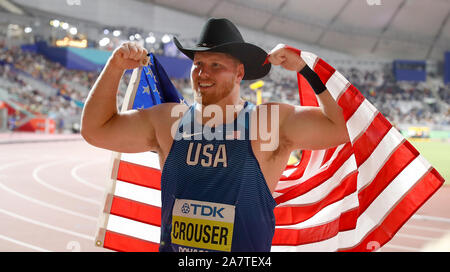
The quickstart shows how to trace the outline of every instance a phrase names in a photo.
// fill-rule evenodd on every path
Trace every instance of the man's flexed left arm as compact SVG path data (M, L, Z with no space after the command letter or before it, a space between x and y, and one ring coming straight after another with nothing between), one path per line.
M268 61L274 65L279 65L288 70L298 72L304 76L315 92L319 102L320 107L314 107L296 106L285 104L280 104L280 139L286 142L293 149L322 149L332 147L349 141L349 137L347 131L341 107L337 104L316 73L309 68L301 57L299 53L283 45L278 45L269 54Z

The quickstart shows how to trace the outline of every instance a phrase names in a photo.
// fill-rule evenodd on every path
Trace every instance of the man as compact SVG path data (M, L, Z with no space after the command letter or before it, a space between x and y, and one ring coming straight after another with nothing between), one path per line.
M116 96L118 84L125 70L139 67L147 54L146 50L133 43L127 42L115 50L88 96L83 111L81 132L86 141L95 146L119 152L131 153L135 152L154 151L159 154L161 168L162 214L160 251L269 251L275 227L273 211L276 204L272 195L292 151L299 149L321 149L339 145L349 140L341 110L318 77L305 63L298 54L282 46L275 47L268 56L263 49L245 42L235 25L227 19L212 19L207 21L201 33L198 45L192 48L185 48L174 38L176 46L192 60L191 81L196 103L190 107L174 103L166 103L143 110L134 110L123 113L117 111ZM240 81L264 77L270 71L270 64L262 65L266 58L272 65L279 65L288 70L302 73L316 92L321 107L301 107L278 103L269 103L256 106L240 99ZM270 137L261 134L255 127L266 127Z

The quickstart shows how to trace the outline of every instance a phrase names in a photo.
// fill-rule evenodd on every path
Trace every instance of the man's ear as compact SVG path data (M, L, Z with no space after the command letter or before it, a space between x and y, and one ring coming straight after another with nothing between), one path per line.
M239 81L243 81L242 80L245 74L244 64L240 63L237 67L237 79L239 79Z

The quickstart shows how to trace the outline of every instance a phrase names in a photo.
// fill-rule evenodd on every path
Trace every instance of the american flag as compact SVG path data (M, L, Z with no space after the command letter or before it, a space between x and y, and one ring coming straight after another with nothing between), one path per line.
M303 150L299 164L287 166L273 195L277 205L275 209L276 225L271 251L372 251L378 249L390 240L402 226L444 182L443 178L364 96L341 74L323 60L311 53L296 50L311 68L315 71L342 108L351 142L325 150ZM160 180L161 174L158 155L152 152L131 154L114 153L112 157L110 186L106 189L105 206L100 217L96 245L117 251L159 251L161 212ZM140 92L144 92L143 86L152 85L141 80L148 75L146 67L134 70L122 111L148 106L136 101ZM299 86L300 104L306 106L319 106L315 94L303 77L297 74ZM176 94L177 101L182 101L182 97ZM156 98L150 105L158 104ZM158 67L160 77L163 69ZM161 98L158 103L168 101ZM152 65L152 74L156 72Z
M117 251L158 251L160 238L161 206L161 192L160 182L161 174L158 155L154 152L132 153L121 153L113 152L110 165L110 182L105 191L105 203L103 211L100 215L95 245ZM147 66L138 68L133 71L124 99L121 111L145 109L155 105L167 102L176 102L185 103L183 98L173 85L163 68L154 55L150 54Z

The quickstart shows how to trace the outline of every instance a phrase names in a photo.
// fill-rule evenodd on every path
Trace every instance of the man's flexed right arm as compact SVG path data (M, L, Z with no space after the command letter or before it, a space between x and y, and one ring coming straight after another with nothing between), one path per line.
M122 113L119 113L116 101L119 83L125 70L137 68L147 56L147 51L140 46L130 42L126 42L115 50L89 93L84 106L82 114L81 129L81 134L88 143L98 147L120 152L141 152L153 149L156 142L154 129L147 110L133 110Z

